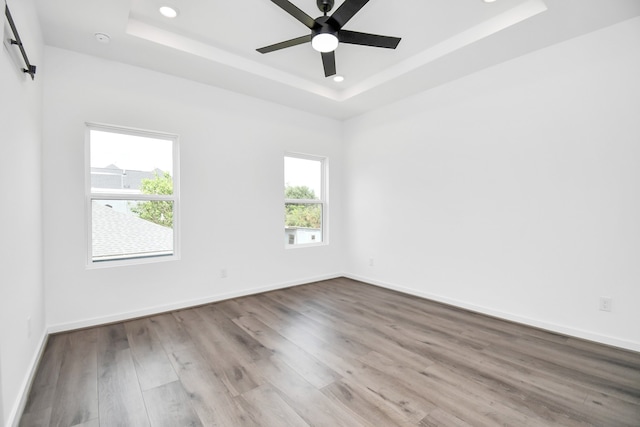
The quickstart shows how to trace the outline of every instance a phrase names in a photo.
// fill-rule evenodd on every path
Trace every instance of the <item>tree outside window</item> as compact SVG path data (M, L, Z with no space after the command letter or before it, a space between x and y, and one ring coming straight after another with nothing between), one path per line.
M325 231L325 220L327 215L325 190L326 164L325 158L315 156L294 154L286 154L284 160L284 176L285 180L284 184L285 210L284 214L285 236L285 247L322 243L326 241Z

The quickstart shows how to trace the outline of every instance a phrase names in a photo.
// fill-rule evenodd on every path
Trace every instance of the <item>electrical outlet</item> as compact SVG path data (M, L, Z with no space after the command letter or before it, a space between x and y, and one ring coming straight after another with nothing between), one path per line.
M228 269L224 268L220 270L220 278L227 278L227 270Z
M606 297L600 297L600 310L602 311L611 312L612 310L612 298Z
M369 266L372 267L374 266L374 260L373 258L369 258L368 263Z

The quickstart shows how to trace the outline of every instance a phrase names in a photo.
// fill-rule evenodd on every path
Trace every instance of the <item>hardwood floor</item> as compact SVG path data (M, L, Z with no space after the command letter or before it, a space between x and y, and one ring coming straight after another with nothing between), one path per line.
M36 375L20 426L319 426L344 427L364 426L640 426L640 355L499 320L346 279L336 279L135 320L51 336Z

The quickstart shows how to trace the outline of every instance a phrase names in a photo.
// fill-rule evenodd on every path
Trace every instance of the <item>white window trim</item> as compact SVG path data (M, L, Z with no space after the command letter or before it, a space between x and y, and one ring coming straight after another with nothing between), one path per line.
M176 134L103 124L86 122L85 127L85 224L86 235L84 239L87 243L86 252L86 269L92 269L105 268L172 261L180 259L180 203L179 138ZM172 140L173 172L173 195L166 195L128 194L124 192L119 193L110 191L91 192L91 185L90 130L118 133L144 137ZM117 259L96 261L93 260L92 224L92 203L93 199L100 200L164 200L173 201L173 254L144 257L134 257L126 259L121 258Z
M292 245L288 244L283 245L288 250L324 246L329 245L329 216L328 187L328 179L329 161L328 157L295 152L285 152L283 156L283 165L285 157L290 157L316 161L321 161L321 200L299 199L290 199L284 198L284 202L283 206L289 203L298 204L322 204L322 210L321 225L322 229L322 241L318 243L312 243L296 244Z

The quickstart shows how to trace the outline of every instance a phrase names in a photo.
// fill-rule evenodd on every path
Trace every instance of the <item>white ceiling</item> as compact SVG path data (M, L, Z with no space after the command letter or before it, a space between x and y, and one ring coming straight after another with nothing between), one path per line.
M345 76L345 81L339 84L324 76L320 54L305 44L266 54L256 52L257 48L308 34L307 28L269 0L36 0L46 44L152 69L338 119L345 119L524 54L636 16L640 16L640 0L497 0L490 4L479 0L371 0L343 27L349 30L401 37L401 42L396 50L341 44L336 51L337 73ZM314 0L290 0L313 18L321 15ZM165 18L157 12L161 4L171 4L180 10L176 19ZM98 43L93 35L97 32L107 33L111 38L110 44ZM345 0L336 0L334 12Z

